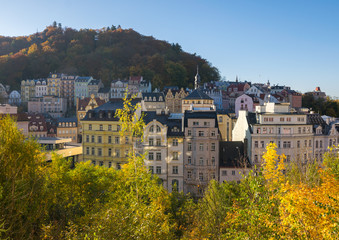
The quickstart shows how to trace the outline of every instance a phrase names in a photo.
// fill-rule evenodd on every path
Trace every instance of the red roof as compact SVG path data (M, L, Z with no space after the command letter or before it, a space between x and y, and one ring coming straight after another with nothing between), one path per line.
M90 97L86 97L88 98L80 99L79 98L78 107L77 111L78 110L85 110L85 109L88 105L91 99ZM105 102L105 100L103 99L98 98L94 98L98 106L100 106L104 104Z

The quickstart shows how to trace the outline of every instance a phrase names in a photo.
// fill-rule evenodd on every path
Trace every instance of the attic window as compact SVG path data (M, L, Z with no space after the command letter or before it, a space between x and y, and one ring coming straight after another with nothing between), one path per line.
M172 130L172 132L179 132L179 129L177 127L173 127Z

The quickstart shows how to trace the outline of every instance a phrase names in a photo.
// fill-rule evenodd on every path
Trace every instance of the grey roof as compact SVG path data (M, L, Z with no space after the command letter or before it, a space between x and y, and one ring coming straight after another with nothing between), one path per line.
M215 119L215 126L218 127L217 116L216 112L214 111L194 111L186 110L184 114L184 126L187 127L188 125L188 119Z
M94 79L92 80L87 84L92 85L100 85L98 84L102 81L100 80L98 80Z
M185 100L194 99L201 99L214 100L210 97L200 89L196 89L189 94L189 95L184 98Z
M154 119L164 125L167 125L168 129L167 132L167 136L184 136L184 132L182 130L182 120L180 119L174 119L170 118L170 115L166 114L161 114L157 115L155 111L145 111L144 114L144 120L145 124L149 124L148 123L153 121Z
M76 117L72 117L68 118L61 117L56 119L58 123L63 122L76 122L77 124L77 118Z
M164 93L160 92L154 92L152 93L142 93L142 97L144 100L145 101L150 102L154 102L153 99L155 96L156 100L156 101L160 102L164 102L165 100L165 98ZM162 98L162 100L158 100L160 99L161 96ZM152 100L149 100L150 96ZM147 99L147 100L145 99L146 97Z
M109 93L110 91L110 87L103 87L105 88L100 88L98 92L99 93L104 93L102 94L106 93Z

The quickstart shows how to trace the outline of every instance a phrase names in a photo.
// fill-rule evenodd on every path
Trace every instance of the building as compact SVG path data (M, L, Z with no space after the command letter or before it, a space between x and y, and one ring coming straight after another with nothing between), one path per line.
M145 109L145 111L154 111L157 109L161 109L159 110L165 111L166 106L165 97L163 93L161 92L155 92L151 93L143 93L141 94L142 98L142 109Z
M8 101L9 104L19 106L21 103L21 95L18 91L14 90L9 94Z
M99 90L104 87L104 86L101 80L92 79L88 84L88 96L92 95L93 93L96 98L98 95Z
M35 82L35 97L41 97L47 95L48 95L48 93L47 80L45 79L37 79L39 80L34 80Z
M61 88L60 86L61 92L61 97L67 99L68 107L70 107L74 106L75 99L74 101L75 95L75 79L77 78L76 76L72 76L62 75L61 80Z
M255 111L254 110L254 103L252 97L251 97L246 94L242 94L242 95L236 98L235 103L235 113L237 118L238 116L239 110L245 110L251 112Z
M244 176L248 175L249 171L251 170L251 166L246 155L244 143L240 141L236 142L235 141L231 142L227 142L221 141L219 147L219 183L233 181L239 183Z
M193 91L187 96L182 100L182 113L183 113L187 110L198 110L196 109L205 110L215 110L214 100L202 91L202 90L198 88Z
M196 196L202 196L204 191L207 187L210 180L214 179L218 179L219 159L219 135L218 130L217 115L215 111L185 111L184 118L184 134L185 138L184 143L184 194L189 192Z
M108 102L110 98L110 87L108 87L104 88L106 87L99 89L97 96L97 97L105 100L105 102Z
M28 114L27 118L28 118L29 121L28 126L28 136L31 136L37 138L43 137L47 137L47 126L46 121L43 115L41 114L36 114L32 113L34 114Z
M115 80L111 82L111 91L110 98L123 98L125 94L127 86L128 86L128 81L121 80L119 79L120 80Z
M93 78L91 77L79 77L79 76L75 79L74 92L74 101L76 104L77 98L88 97L90 96L88 92L88 86L89 82L93 80Z
M234 126L236 122L236 118L234 113L231 113L227 111L223 110L223 111L220 110L218 111L217 112L218 126L220 135L220 139L223 141L232 141L232 131Z
M286 154L286 162L295 161L306 161L310 159L321 158L329 146L337 143L339 134L334 124L327 125L318 114L310 113L297 113L291 109L289 103L275 104L277 103L266 103L265 105L256 107L256 113L250 113L246 111L239 111L239 117L234 128L232 137L234 141L248 141L248 153L251 163L260 165L263 153L266 149L267 144L274 142L277 146L277 154Z
M84 97L80 98L82 99L77 98L76 111L78 131L78 142L82 143L82 127L81 120L85 117L87 112L90 110L94 109L104 104L105 102L106 101L100 98L95 98L95 96L94 95L90 95L92 96L86 98Z
M31 113L49 113L52 117L56 118L59 117L63 117L65 113L67 110L67 99L62 98L54 96L41 96L43 97L33 98L28 101L28 112Z
M51 73L47 79L47 90L48 94L47 95L59 97L61 97L61 79L63 75L64 74L53 74Z
M182 113L182 100L188 95L187 91L186 93L182 87L179 91L179 89L176 90L175 88L171 89L169 88L166 94L165 99L166 103L166 107L168 108L171 113Z
M181 127L182 121L181 117L177 120L173 115L169 115L168 111L164 113L159 110L155 111L150 111L144 112L144 119L145 123L144 134L144 140L139 146L140 152L147 153L147 157L145 160L145 164L150 171L154 174L157 174L162 181L164 187L170 192L174 190L183 191L183 165L183 149L184 135Z
M115 114L116 110L123 108L123 99L115 99L87 112L86 116L81 120L82 128L82 143L84 151L83 156L83 161L91 161L95 165L110 167L115 167L116 169L120 169L122 164L126 163L130 152L133 147L133 139L131 134L127 133L123 136L120 135L121 124ZM133 105L140 103L140 99L131 101ZM139 117L142 111L139 109L137 113Z
M77 130L77 118L75 117L73 118L57 118L57 123L56 136L59 138L67 138L71 139L71 142L76 143L77 143L77 139L78 135Z
M35 98L36 97L35 92L36 89L35 84L36 80L32 80L26 79L28 80L22 80L21 83L21 96L22 102L28 102L31 98Z
M12 106L8 104L0 104L0 114L17 114L17 106Z

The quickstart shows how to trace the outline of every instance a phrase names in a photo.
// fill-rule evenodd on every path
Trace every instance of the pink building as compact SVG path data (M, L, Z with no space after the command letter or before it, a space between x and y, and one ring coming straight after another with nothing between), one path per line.
M245 94L244 94L235 99L235 113L237 118L240 110L245 110L251 112L255 111L254 110L254 106L253 99L249 96Z

